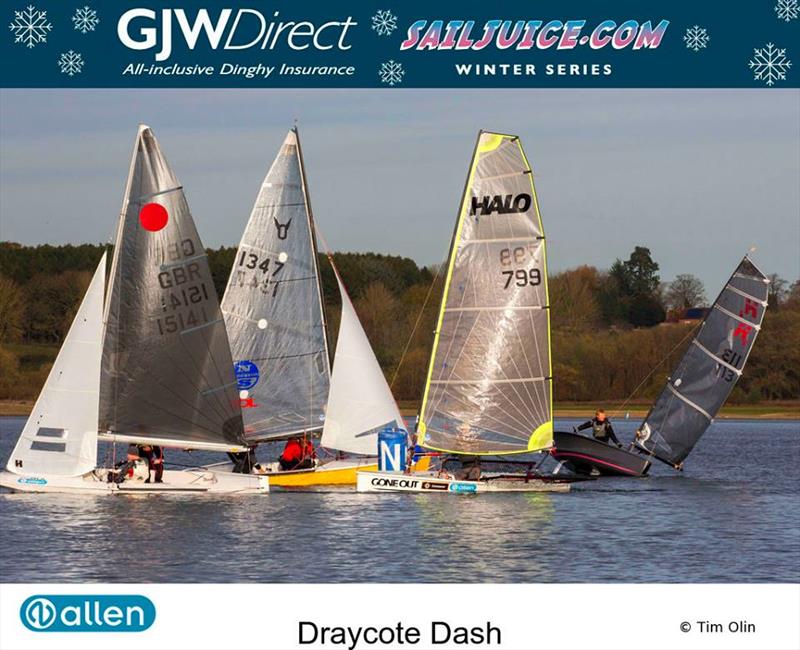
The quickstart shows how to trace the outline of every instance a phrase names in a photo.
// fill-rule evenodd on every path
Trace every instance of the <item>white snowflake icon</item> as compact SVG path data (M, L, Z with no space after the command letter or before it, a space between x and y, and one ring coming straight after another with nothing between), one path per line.
M754 79L763 81L769 86L773 86L776 81L785 81L787 72L791 66L791 62L786 56L786 50L775 47L773 43L769 43L762 48L754 48L754 56L749 62L749 67L754 71Z
M401 63L390 60L390 61L382 63L378 73L382 83L394 86L401 83L405 72Z
M696 25L687 29L683 39L685 42L687 48L697 52L701 49L705 49L707 46L710 39L706 29Z
M372 28L379 36L388 36L397 29L397 17L389 10L378 10L372 18Z
M10 23L9 28L15 35L14 43L23 43L29 48L33 48L38 44L47 42L46 38L48 33L52 28L51 23L47 21L47 12L38 10L33 5L29 5L25 10L19 11L14 11L14 21Z
M72 22L74 23L74 29L83 33L86 34L91 31L95 31L97 24L100 22L96 11L88 6L84 6L83 8L77 8L72 18Z
M81 54L73 51L72 49L67 52L61 54L58 63L61 73L66 75L73 76L82 72L84 61Z
M800 7L798 4L798 0L779 0L774 8L778 18L787 22L797 18L800 13Z

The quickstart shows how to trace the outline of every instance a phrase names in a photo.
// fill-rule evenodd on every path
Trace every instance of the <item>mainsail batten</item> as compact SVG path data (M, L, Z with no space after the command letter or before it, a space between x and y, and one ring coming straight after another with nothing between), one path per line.
M137 134L116 241L106 308L100 396L99 429L111 436L125 436L138 441L158 440L163 444L191 448L235 449L242 447L242 423L228 341L205 252L191 216L186 199L151 130L143 125Z
M769 280L746 256L734 272L709 310L696 335L639 429L636 448L674 466L680 466L721 408L741 375L760 329L767 304Z
M264 179L237 252L222 303L222 307L237 373L246 437L251 443L322 430L330 383L330 367L313 224L303 167L302 155L296 129L291 129Z
M420 443L429 448L455 453L482 454L522 453L546 448L552 444L552 400L549 320L545 240L530 167L517 136L481 132L476 146L451 246L446 279L425 388L418 431Z

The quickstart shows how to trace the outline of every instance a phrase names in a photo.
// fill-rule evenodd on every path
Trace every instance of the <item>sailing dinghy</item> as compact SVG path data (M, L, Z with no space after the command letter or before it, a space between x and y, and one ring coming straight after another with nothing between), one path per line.
M314 225L298 132L296 128L290 130L264 180L237 251L222 304L239 385L246 440L253 444L321 434L320 447L336 452L336 458L316 460L313 468L283 471L277 462L259 464L274 486L298 486L354 484L358 468L377 468L377 433L382 425L404 426L339 274L335 273L342 298L342 314L333 379L331 373Z
M247 475L218 475L205 469L164 471L162 483L126 480L121 483L108 482L109 468L97 468L97 440L188 449L236 451L245 450L241 415L227 337L205 253L181 187L163 155L152 131L142 124L137 135L117 234L103 319L105 255L101 261L41 393L0 479L0 485L17 491L114 493L131 492L255 493L269 490L266 479Z
M769 285L768 279L746 255L737 267L708 312L687 350L639 428L634 442L628 451L574 433L556 432L553 456L581 472L594 472L606 475L644 476L647 472L653 457L681 471L684 461L724 404L742 373L759 331L766 310Z
M451 245L446 278L417 430L418 444L430 450L458 456L497 456L544 451L552 446L553 431L549 310L545 240L530 166L517 136L486 132L479 133ZM478 480L460 480L442 472L411 472L407 474L360 470L356 489L361 492L398 491L456 493L526 491L568 491L570 479L564 477L506 473L483 474Z

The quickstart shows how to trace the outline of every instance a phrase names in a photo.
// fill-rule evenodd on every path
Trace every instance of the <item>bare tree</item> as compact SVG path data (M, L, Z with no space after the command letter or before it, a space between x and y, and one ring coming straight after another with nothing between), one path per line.
M679 274L668 286L666 292L666 299L668 307L675 309L684 309L701 306L707 302L703 283L695 276L691 274Z
M768 305L773 308L778 307L783 303L787 293L787 281L781 278L778 274L774 273L767 276L769 280Z

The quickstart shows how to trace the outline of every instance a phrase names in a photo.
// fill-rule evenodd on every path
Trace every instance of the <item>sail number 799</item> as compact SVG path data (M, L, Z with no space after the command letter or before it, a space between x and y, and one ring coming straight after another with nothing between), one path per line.
M522 268L501 270L501 274L504 279L504 289L508 289L513 282L515 286L519 287L532 286L537 286L541 284L542 278L541 271L536 268L526 269ZM505 248L500 250L500 264L504 267L511 267L525 264L534 258L535 254L535 245L530 245L526 247Z

